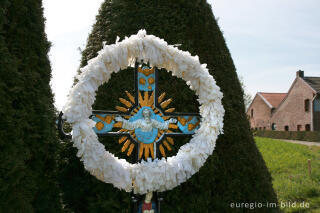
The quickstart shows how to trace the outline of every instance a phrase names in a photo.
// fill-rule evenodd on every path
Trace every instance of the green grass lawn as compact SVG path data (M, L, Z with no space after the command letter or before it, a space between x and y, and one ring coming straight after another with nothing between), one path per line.
M320 147L314 146L310 147L303 145L290 143L275 139L256 137L255 138L256 143L272 175L274 188L278 196L279 204L286 202L288 205L288 202L296 202L297 207L283 208L284 212L303 212L320 213ZM308 159L311 159L311 166L312 170L310 177L308 173ZM298 206L303 204L303 202L310 205L310 208L299 208Z

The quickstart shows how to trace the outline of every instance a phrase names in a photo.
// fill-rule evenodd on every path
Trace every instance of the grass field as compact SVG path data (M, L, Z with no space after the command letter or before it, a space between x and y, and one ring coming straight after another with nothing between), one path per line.
M256 143L272 175L274 188L278 196L279 204L280 206L285 204L288 206L290 201L291 207L280 208L285 212L301 212L320 213L320 147L314 146L310 147L303 145L289 143L274 139L255 137ZM309 175L308 168L308 158L311 162L311 175ZM304 204L305 206L309 203L309 208L303 207L299 208ZM296 207L292 206L296 202Z

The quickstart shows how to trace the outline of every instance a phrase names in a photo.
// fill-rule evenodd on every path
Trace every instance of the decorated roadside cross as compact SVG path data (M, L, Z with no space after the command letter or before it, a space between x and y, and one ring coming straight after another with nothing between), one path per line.
M134 96L126 90L126 98L119 98L119 101L124 105L115 107L117 111L113 111L93 110L93 114L89 117L96 123L93 129L98 136L119 136L118 143L122 145L121 151L126 152L128 156L132 155L136 149L135 163L142 159L146 160L149 158L155 159L157 158L166 157L166 150L171 151L174 144L174 136L192 135L199 128L200 120L200 115L197 113L175 113L175 108L168 108L173 99L165 99L166 94L165 92L158 96L158 69L155 67L152 68L144 64L136 63L135 70L135 91ZM63 131L62 118L62 113L60 119L59 130L62 137L70 137Z
M185 52L179 50L156 37L146 35L145 31L139 31L139 33L114 45L105 46L96 58L90 61L86 67L82 68L82 73L79 77L79 81L70 92L68 103L64 108L65 118L73 127L73 133L72 138L75 145L78 149L78 155L82 160L86 169L93 175L104 182L111 183L116 187L137 194L146 194L144 201L138 199L139 196L133 196L134 205L133 212L140 212L145 213L160 212L160 198L157 193L155 197L152 192L160 192L171 189L190 178L204 163L206 159L213 151L218 134L222 131L222 121L224 112L221 102L222 94L205 67L200 64L198 59ZM119 98L122 105L116 107L116 111L96 111L91 109L98 86L109 80L112 72L116 72L121 68L125 68L131 64L135 64L135 90L134 95L126 91L126 98ZM171 98L166 99L166 93L158 94L158 67L164 68L171 71L175 75L187 81L191 89L195 90L199 98L201 118L198 113L176 113L174 108L170 108ZM118 141L122 152L126 152L127 156L135 155L135 164L130 164L123 159L119 159L105 149L98 140L97 136L119 136ZM176 156L165 159L167 150L171 152L175 136L193 135L191 141L180 148ZM62 112L58 124L61 135L70 139L72 135L64 134ZM142 63L147 60L148 64Z

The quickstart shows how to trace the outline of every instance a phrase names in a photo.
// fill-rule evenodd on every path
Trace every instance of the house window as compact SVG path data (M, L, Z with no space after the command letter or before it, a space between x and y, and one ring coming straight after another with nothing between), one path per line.
M310 131L311 127L310 129L310 124L306 124L305 127L305 131Z
M301 131L301 125L297 125L297 131Z
M289 131L289 126L287 124L284 129L286 130L284 131Z
M253 118L253 109L251 109L251 118Z
M318 99L315 99L313 104L314 106L314 112L320 112L320 97L316 98Z
M313 131L320 131L320 95L318 94L316 99L314 99L313 104Z
M308 99L307 98L304 102L304 104L305 112L309 112L310 108L309 110L310 106L310 100Z
M263 130L266 130L266 127L263 127Z
M276 124L274 123L272 123L271 128L272 130L276 130Z

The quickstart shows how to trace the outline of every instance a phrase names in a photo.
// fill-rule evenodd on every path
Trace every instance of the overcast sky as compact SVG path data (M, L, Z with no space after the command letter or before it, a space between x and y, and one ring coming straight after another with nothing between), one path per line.
M320 0L314 0L232 0L210 0L214 14L219 18L219 24L231 53L239 75L243 77L248 92L252 95L259 91L268 92L287 92L295 76L295 72L300 69L305 71L305 76L320 76ZM88 35L94 22L100 6L103 0L44 0L46 23L46 31L48 39L53 43L49 54L52 67L52 78L51 85L55 96L56 106L59 111L66 102L66 97L71 86L80 62L80 53L79 48L84 49Z

